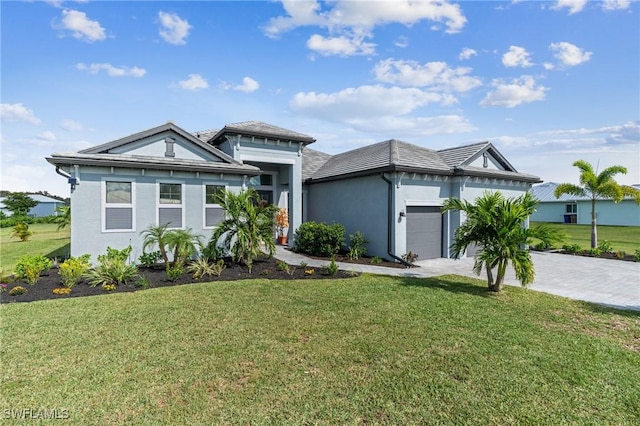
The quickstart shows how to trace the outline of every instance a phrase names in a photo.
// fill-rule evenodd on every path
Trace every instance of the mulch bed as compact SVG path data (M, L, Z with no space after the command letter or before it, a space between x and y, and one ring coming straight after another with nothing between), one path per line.
M385 259L381 259L380 262L374 263L371 261L373 257L361 257L357 259L349 259L346 253L341 252L335 255L335 261L339 262L357 264L374 266L378 266L394 268L406 269L408 267L398 262L389 261ZM308 257L319 260L323 260L330 263L331 258L313 256L306 254L304 255Z
M533 251L544 251L556 253L560 254L577 256L588 257L595 257L599 258L615 260L628 261L635 262L636 260L635 255L631 254L619 255L615 253L601 253L600 255L596 256L592 254L587 250L583 250L579 252L572 252L564 250L538 250L530 249Z
M227 281L263 278L283 280L300 279L310 280L350 278L360 274L347 271L339 271L331 277L323 268L305 268L308 270L313 269L313 274L307 274L304 269L299 266L291 266L289 273L278 269L278 261L274 258L262 258L254 261L252 273L250 275L246 266L228 262L220 277L210 276L197 280L193 278L191 274L184 273L175 281L168 280L165 270L161 267L154 268L138 267L138 274L147 280L149 288L168 287L203 282ZM136 287L136 279L126 285L120 285L115 290L107 292L99 286L91 287L83 280L75 286L69 295L58 295L53 293L54 288L62 288L62 281L56 268L52 268L41 276L36 284L30 285L23 282L13 281L7 283L6 292L0 293L0 303L28 302L49 299L56 299L138 291L145 290L141 287ZM16 296L10 296L9 291L16 286L21 286L27 289L27 294Z

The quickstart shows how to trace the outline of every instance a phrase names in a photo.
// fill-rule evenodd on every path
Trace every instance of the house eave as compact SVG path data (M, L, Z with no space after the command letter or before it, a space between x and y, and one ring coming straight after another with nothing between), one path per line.
M304 145L309 145L317 140L313 138L293 138L289 136L266 132L259 132L248 130L230 128L225 126L224 128L219 131L206 142L216 147L227 140L222 136L229 135L238 135L243 136L265 138L276 141L278 140L285 142L289 141L294 142L301 143Z
M421 168L393 165L357 171L351 173L347 173L319 178L310 178L304 182L309 184L348 179L372 175L378 175L381 173L391 173L398 172L413 173L434 175L447 176L452 176L451 170L441 170L425 168Z
M453 175L463 177L463 176L478 177L501 179L524 182L534 184L544 182L537 176L509 171L504 171L489 169L482 169L467 167L455 167L453 171Z

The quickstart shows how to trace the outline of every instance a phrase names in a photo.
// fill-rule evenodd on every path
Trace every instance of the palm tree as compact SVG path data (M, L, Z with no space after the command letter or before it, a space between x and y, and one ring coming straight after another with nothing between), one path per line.
M275 238L274 234L275 224L274 214L278 210L276 206L262 203L258 194L254 189L249 189L236 194L229 191L220 192L215 195L216 201L225 211L225 219L216 226L211 238L210 245L218 246L222 245L232 256L234 261L244 263L251 273L253 260L262 254L262 245L270 256L275 252Z
M168 268L169 262L167 250L167 232L168 224L166 224L157 226L151 225L148 228L141 232L141 234L144 238L143 243L143 251L150 247L157 245L161 254L163 261Z
M597 236L596 213L596 201L599 199L612 199L616 204L626 196L630 196L634 197L636 202L640 205L640 191L630 186L619 185L614 179L615 174L627 174L627 168L622 166L616 165L607 168L598 174L593 168L591 164L583 160L577 160L572 165L580 169L580 185L568 183L561 183L555 189L554 194L557 199L564 194L589 197L591 201L591 248L596 248L598 244Z
M71 223L71 209L69 205L61 205L56 208L57 214L54 219L54 223L58 224L57 230L61 230Z
M533 282L535 273L534 266L527 247L534 237L547 243L558 239L558 235L549 228L543 225L532 229L525 227L526 220L535 210L537 202L531 194L527 193L519 197L507 199L501 192L485 192L482 197L476 199L475 204L454 198L445 201L443 211L460 211L466 213L466 220L455 232L455 238L452 247L454 257L459 257L472 244L478 245L481 251L476 255L473 271L480 276L482 269L486 269L488 289L497 292L502 291L507 265L511 262L517 278L524 287ZM495 280L492 272L496 269Z
M173 257L174 267L182 268L186 262L196 251L198 247L202 247L202 236L194 233L191 228L185 230L179 229L172 230L166 233L166 237L165 239L169 250L173 252Z

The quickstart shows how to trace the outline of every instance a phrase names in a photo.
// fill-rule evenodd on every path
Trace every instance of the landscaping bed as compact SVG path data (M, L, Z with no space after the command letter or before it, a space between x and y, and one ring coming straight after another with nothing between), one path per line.
M100 286L91 287L84 279L72 288L70 294L53 294L54 289L63 289L62 281L57 268L53 268L42 274L37 283L32 285L17 281L10 277L5 291L0 294L0 303L30 302L38 300L68 298L116 293L130 292L153 288L173 286L204 282L229 281L262 278L285 280L303 279L307 280L320 279L335 279L353 277L360 274L349 271L338 271L332 276L323 268L303 268L299 265L294 266L288 265L288 271L282 269L283 264L275 258L264 257L254 261L252 273L249 272L246 266L226 261L226 267L219 276L206 276L200 279L194 279L192 275L185 272L173 281L169 280L163 266L153 268L143 267L138 267L138 277L125 285L117 286L113 291L106 291ZM15 286L22 286L27 290L26 294L15 296L8 295Z

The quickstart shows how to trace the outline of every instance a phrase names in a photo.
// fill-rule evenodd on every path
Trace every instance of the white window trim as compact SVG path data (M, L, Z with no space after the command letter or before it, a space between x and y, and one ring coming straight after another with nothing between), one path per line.
M216 226L206 226L206 208L223 208L219 204L215 203L208 204L206 201L206 186L223 186L225 191L229 190L228 189L228 185L224 183L220 182L203 182L202 187L202 223L203 229L214 229Z
M156 215L156 224L159 226L164 224L160 224L159 213L160 208L181 208L181 218L182 226L178 228L168 228L171 229L186 229L185 219L186 215L185 213L186 207L186 186L184 181L162 179L156 181L156 194L155 199L156 203L156 207L155 211ZM160 204L160 184L181 184L181 204Z
M103 177L101 181L101 231L104 233L128 233L136 231L136 183L135 178L113 177ZM132 229L106 229L106 208L131 208L132 212ZM106 181L113 182L127 182L131 183L131 203L106 203Z

